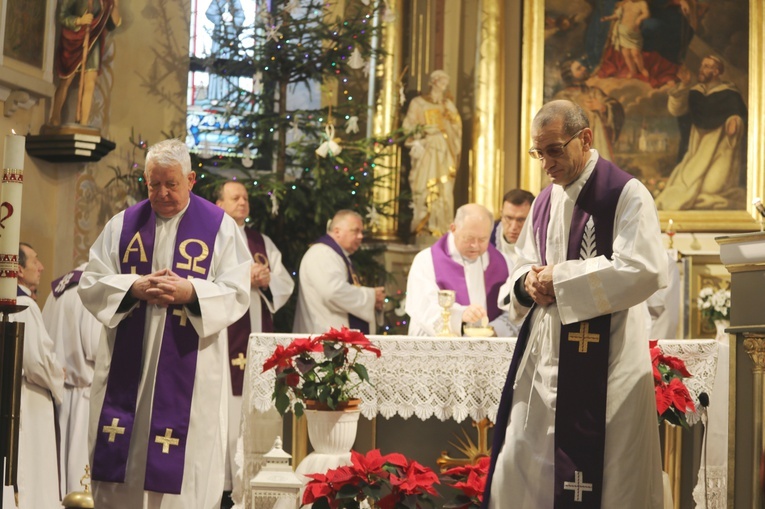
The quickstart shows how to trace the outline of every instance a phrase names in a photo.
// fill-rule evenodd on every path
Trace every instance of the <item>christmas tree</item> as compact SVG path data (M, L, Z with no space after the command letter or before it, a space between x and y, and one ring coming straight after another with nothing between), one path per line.
M340 208L354 210L367 220L367 235L375 232L380 217L394 212L395 203L374 203L373 187L388 184L393 168L380 168L382 157L401 141L403 133L397 132L371 138L366 128L371 110L368 99L370 87L375 89L374 62L381 54L375 43L380 34L384 3L367 0L351 0L341 3L312 0L274 0L257 2L254 23L245 27L238 0L212 0L207 16L213 11L222 22L211 35L215 50L206 58L192 58L192 70L207 71L210 76L198 121L191 123L198 183L195 191L214 200L217 187L228 178L235 178L246 185L250 198L250 225L271 237L282 253L285 266L296 276L300 261L309 244L325 233L327 222ZM353 258L366 286L384 285L386 274L374 257L380 250L362 248ZM277 318L277 330L291 331L293 307L289 306Z

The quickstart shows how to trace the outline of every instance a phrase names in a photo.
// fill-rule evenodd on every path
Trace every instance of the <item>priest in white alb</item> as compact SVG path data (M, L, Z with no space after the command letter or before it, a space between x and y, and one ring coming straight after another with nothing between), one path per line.
M650 192L636 179L600 156L592 148L592 135L585 112L576 104L565 100L546 103L532 121L532 157L538 159L552 183L536 199L517 245L519 260L513 276L512 306L531 309L520 331L496 419L490 472L484 496L484 507L523 509L574 507L583 509L624 508L659 509L663 506L661 464L652 367L648 347L645 300L667 282L667 258L662 243L658 217Z
M293 333L325 333L332 327L339 329L343 326L359 330L365 334L374 333L383 304L385 295L383 287L363 287L349 257L360 248L363 238L363 223L360 214L350 210L340 210L334 216L327 230L327 234L319 238L306 252L301 261L299 272L299 293L293 328Z
M186 509L219 507L224 481L228 407L226 375L228 350L220 334L247 311L249 304L249 278L252 258L234 220L215 205L191 193L195 178L186 144L178 140L166 140L148 148L144 175L150 197L111 218L90 251L90 258L78 290L85 306L107 327L97 353L92 393L89 435L91 449L94 501L99 509L136 508Z
M88 428L91 385L93 380L96 353L103 327L90 312L85 309L77 292L77 288L86 264L84 263L51 283L51 293L46 301L42 314L46 328L55 339L55 351L66 370L63 399L62 403L57 407L60 438L59 459L62 497L71 492L83 490L80 481L85 472L85 467L91 463L88 457Z
M282 262L282 254L270 238L251 227L245 227L245 221L250 214L249 198L245 184L233 180L222 183L218 188L216 204L235 220L247 243L253 259L250 274L250 310L223 333L228 347L228 365L229 429L224 490L224 497L231 496L235 502L241 503L244 494L242 465L245 452L263 454L270 450L277 435L281 435L281 418L275 409L264 415L254 411L245 414L248 425L242 426L242 400L248 341L251 333L274 332L273 314L287 302L294 288L294 281ZM251 429L249 436L241 436L240 430ZM237 458L237 451L240 446L242 450Z
M409 272L407 283L406 311L410 317L409 336L436 336L442 327L442 309L439 305L438 290L455 290L455 303L451 308L450 329L459 336L465 324L481 325L484 321L492 326L498 336L511 336L509 317L502 309L510 287L506 284L513 265L509 258L490 243L494 219L490 211L479 204L465 204L458 209L449 232L441 237L435 244L416 255Z
M23 372L20 399L20 410L17 478L18 508L56 509L61 507L58 477L57 448L54 409L54 404L61 404L64 390L64 370L55 353L54 343L45 328L40 310L36 302L31 296L30 287L38 287L43 267L36 252L29 244L21 243L19 250L19 261L17 305L26 307L24 311L9 314L9 320L25 323L22 366Z

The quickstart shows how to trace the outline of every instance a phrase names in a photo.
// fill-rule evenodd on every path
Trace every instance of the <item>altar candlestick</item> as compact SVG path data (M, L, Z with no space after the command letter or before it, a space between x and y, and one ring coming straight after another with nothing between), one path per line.
M673 220L669 218L667 227L666 232L669 238L669 249L673 249L673 238L676 232L675 231L673 225Z
M23 166L24 161L25 137L14 133L5 137L2 183L2 190L0 194L0 305L6 304L15 305L17 292L18 257L20 234L20 216L22 200Z

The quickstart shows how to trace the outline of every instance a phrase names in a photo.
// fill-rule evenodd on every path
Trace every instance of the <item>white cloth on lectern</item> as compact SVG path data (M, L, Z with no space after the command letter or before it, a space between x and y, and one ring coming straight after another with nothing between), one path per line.
M17 297L17 305L28 307L21 312L9 315L10 321L24 322L23 374L21 391L18 459L17 473L19 509L60 509L60 492L58 476L57 449L55 430L54 403L60 403L63 397L64 375L63 369L56 357L54 343L45 328L39 307L31 297L31 293L25 286L20 286L25 295Z
M429 247L417 254L412 262L407 281L407 296L405 309L410 318L408 334L412 336L436 336L441 327L442 321L441 314L443 309L438 303L438 294L439 288L436 282L435 270L431 251L434 247ZM462 257L456 247L452 233L449 232L447 242L450 258L464 268L470 303L480 305L486 309L487 301L485 286L484 271L489 267L489 254L485 252L474 261L468 261ZM458 334L462 326L462 315L467 306L456 303L451 307L450 326L452 331ZM508 326L507 313L504 312L491 323L498 336L511 336ZM498 302L500 306L509 292L510 285L506 285L499 291ZM513 269L512 262L505 256L509 275Z

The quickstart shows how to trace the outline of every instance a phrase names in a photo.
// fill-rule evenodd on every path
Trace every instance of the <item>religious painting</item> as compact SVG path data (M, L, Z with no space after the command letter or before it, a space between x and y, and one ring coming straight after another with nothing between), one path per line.
M663 221L673 218L677 231L719 231L755 229L751 200L763 191L763 168L755 154L761 150L754 137L761 119L756 114L760 100L762 65L758 60L749 61L750 45L761 41L761 30L749 30L763 23L762 7L750 9L750 0L526 0L524 17L524 71L529 73L524 82L527 111L523 117L522 136L530 140L528 125L542 103L555 99L569 99L580 105L588 115L593 133L593 147L604 157L639 179L653 195ZM548 183L538 164L524 160L530 187L537 190Z
M6 7L3 55L14 59L36 68L42 69L43 65L45 34L46 14L47 4L46 0L8 0Z

